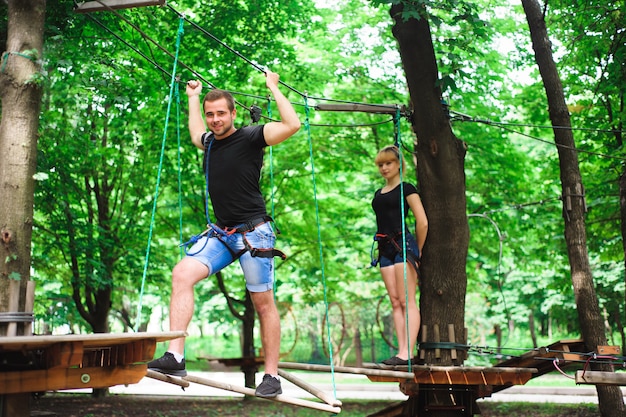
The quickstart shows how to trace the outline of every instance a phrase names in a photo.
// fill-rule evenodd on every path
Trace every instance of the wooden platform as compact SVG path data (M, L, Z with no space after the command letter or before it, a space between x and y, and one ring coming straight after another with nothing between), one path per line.
M542 347L525 353L520 356L509 359L494 365L496 367L521 367L536 368L538 372L533 377L540 376L555 370L552 360L557 359L562 361L559 365L562 369L575 363L575 361L584 361L586 358L575 352L581 352L585 349L583 340L579 339L571 339L558 341L546 347Z
M146 375L147 369L146 363L153 358L157 343L185 336L185 332L169 332L165 333L114 333L79 335L41 336L21 336L0 338L0 394L9 394L85 388L100 388L137 383Z

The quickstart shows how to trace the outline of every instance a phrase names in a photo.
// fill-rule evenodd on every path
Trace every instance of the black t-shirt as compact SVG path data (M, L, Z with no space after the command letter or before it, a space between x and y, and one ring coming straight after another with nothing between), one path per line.
M372 201L372 207L376 215L377 229L377 233L384 234L392 236L402 231L401 200L401 191L399 185L392 190L386 193L382 193L382 189L377 190ZM417 190L415 186L407 182L403 182L403 191L405 199L404 206L404 217L408 215L409 206L405 198L411 194L417 194Z
M215 217L219 226L224 227L231 227L245 222L254 218L266 215L265 201L260 190L259 180L263 162L264 149L267 145L264 138L263 125L240 127L236 132L224 139L213 140L213 133L205 133L201 140L208 151L208 166L205 153L205 176L208 168L208 176L209 193Z

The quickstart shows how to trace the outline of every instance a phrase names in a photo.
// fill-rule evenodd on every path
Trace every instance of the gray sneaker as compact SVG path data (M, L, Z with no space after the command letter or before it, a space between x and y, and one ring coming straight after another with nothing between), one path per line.
M185 367L185 359L183 358L181 362L178 362L172 353L166 352L162 357L149 362L148 365L148 369L159 372L165 374L182 377L187 375Z
M256 388L255 395L259 397L266 398L273 398L282 393L281 383L278 379L268 374L264 374L262 383Z

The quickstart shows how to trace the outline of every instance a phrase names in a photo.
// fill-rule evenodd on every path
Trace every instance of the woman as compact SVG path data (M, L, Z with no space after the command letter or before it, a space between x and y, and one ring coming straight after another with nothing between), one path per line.
M376 191L372 203L372 207L376 215L377 231L375 239L378 243L379 254L378 261L382 277L388 293L392 307L393 320L399 349L396 355L381 362L386 365L407 365L415 346L420 326L420 315L416 301L416 293L418 282L418 266L428 229L428 221L417 190L412 184L403 181L401 190L401 172L399 149L395 146L387 146L378 152L375 162L381 175L385 180L385 186ZM415 219L415 237L405 225L404 234L402 230L403 217L407 216L410 209ZM401 196L404 196L404 213L400 212L402 208ZM404 252L407 258L406 269L404 263ZM404 246L402 239L404 235L406 242Z

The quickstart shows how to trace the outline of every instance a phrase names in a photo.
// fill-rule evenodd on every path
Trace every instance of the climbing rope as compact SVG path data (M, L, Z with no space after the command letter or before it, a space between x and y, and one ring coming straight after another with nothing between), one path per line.
M324 266L323 247L320 222L319 205L317 195L317 189L315 173L315 167L313 155L313 149L310 125L309 123L310 117L310 110L307 99L307 96L303 96L304 101L305 115L304 125L307 136L309 147L309 152L311 167L311 172L315 210L319 256L323 287L323 295L325 307L325 319L329 350L329 357L333 390L333 394L336 399L336 388L334 368L334 363L330 332L329 307L326 279Z
M400 168L400 208L401 218L402 240L403 277L404 281L406 314L405 315L405 326L407 343L408 361L408 371L411 372L412 362L412 353L410 345L410 338L409 313L408 307L409 303L408 284L407 257L407 250L406 239L407 235L406 230L405 207L404 178L402 143L400 129L400 108L397 106L394 118L394 144L398 150L398 157Z
M181 16L179 23L176 45L176 54L171 76L170 89L161 149L160 157L157 174L157 178L152 211L147 245L143 272L139 297L138 308L134 332L138 332L141 321L142 305L142 301L149 262L150 250L155 220L157 203L161 176L163 165L168 126L173 94L176 83L176 75L178 56L180 49L181 41L184 30L183 28L184 20Z

